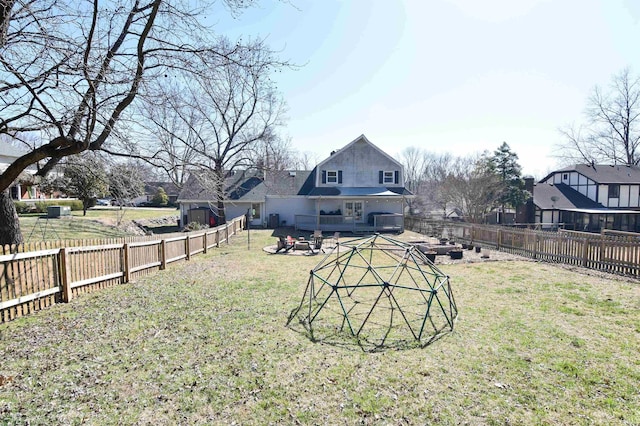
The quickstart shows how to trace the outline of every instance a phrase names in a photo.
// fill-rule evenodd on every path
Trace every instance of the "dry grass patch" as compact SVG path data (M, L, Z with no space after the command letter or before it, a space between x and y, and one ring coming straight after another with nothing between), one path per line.
M230 244L132 284L111 288L0 326L0 423L39 424L264 424L430 424L640 424L640 398L640 284L611 277L586 276L564 268L524 261L445 265L441 269L451 276L453 290L460 312L455 331L426 348L365 353L356 346L339 347L315 343L284 325L290 312L300 301L310 270L320 259L316 256L267 255L260 248L275 241L267 231L251 231L251 250L247 250L246 234L233 239Z

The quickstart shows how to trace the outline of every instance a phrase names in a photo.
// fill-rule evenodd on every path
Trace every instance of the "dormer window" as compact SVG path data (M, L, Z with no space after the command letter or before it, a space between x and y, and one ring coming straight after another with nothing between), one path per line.
M394 172L392 171L384 171L383 179L383 183L386 184L393 184L394 182Z
M619 198L620 192L620 185L618 184L609 184L608 187L608 198Z
M379 173L379 184L398 184L399 182L399 171L395 170L396 171L386 171L380 170Z
M342 171L340 170L322 170L322 183L325 184L342 184Z

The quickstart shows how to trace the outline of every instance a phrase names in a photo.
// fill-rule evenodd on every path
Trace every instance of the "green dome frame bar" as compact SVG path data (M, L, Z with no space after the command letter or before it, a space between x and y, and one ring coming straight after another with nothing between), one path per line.
M301 325L312 340L329 341L345 333L362 345L372 345L376 349L384 348L392 341L398 346L425 345L453 330L458 310L452 291L449 277L438 268L414 245L379 234L340 242L311 271L300 303L291 313L287 322L287 326Z

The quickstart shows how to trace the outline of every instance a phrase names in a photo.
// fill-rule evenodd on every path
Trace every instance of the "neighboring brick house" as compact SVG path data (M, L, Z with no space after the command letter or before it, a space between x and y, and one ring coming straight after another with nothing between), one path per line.
M9 191L11 198L17 201L35 201L47 198L51 198L51 194L46 194L40 191L37 185L31 183L29 177L33 175L37 172L37 167L35 164L27 167L16 181L10 186ZM4 172L14 161L24 155L26 151L6 141L0 141L0 172Z
M272 227L285 225L307 230L366 232L377 231L387 231L400 232L404 230L404 209L406 199L413 196L404 186L404 172L402 164L371 143L365 136L361 135L341 149L334 152L310 171L269 171L259 175L245 172L229 178L225 185L228 189L225 204L225 217L234 217L250 210L253 214L252 226ZM215 205L215 198L212 192L202 187L195 174L187 183L178 198L183 220L188 220L189 211Z
M534 221L542 227L554 228L559 226L567 229L596 232L606 229L640 232L640 166L580 164L552 172L536 184L533 189Z

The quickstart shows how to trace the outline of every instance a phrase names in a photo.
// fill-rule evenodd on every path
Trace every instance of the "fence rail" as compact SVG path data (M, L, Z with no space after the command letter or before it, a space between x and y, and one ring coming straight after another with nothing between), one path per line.
M187 233L172 233L159 240L157 236L130 237L104 240L76 240L3 247L0 256L0 323L24 316L60 302L68 302L79 295L133 280L140 276L164 269L169 264L183 259L188 260L196 254L205 253L211 248L226 242L245 227L245 216L240 216L219 227Z
M461 241L489 247L499 250L547 262L562 263L640 278L640 234L613 232L604 232L600 234L560 230L556 232L497 226L450 222L436 222L419 218L407 217L405 221L405 228L413 231L436 236L444 235Z

